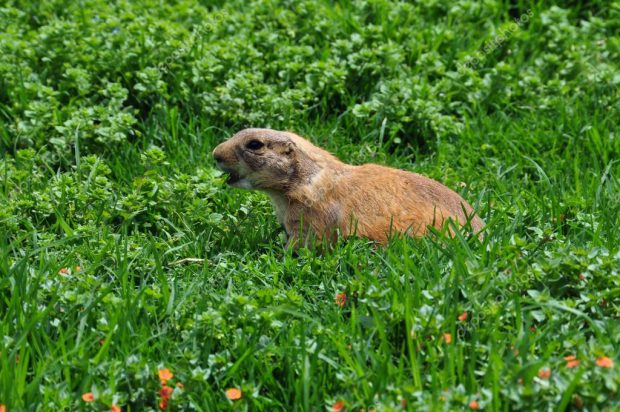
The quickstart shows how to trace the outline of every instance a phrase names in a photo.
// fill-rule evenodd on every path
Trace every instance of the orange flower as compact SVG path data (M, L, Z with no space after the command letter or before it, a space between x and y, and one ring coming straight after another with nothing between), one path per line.
M345 304L347 299L346 294L342 293L338 293L336 297L335 302L338 306L343 307Z
M344 409L345 405L345 402L341 400L337 400L332 406L332 411L335 412L340 412Z
M68 275L69 273L69 269L65 267L64 267L59 270L59 274L64 275Z
M541 379L549 379L551 376L551 371L549 368L545 367L543 368L541 368L538 373L538 377Z
M471 400L473 401L470 401L469 405L468 405L470 409L474 410L478 410L479 408L479 403L475 400Z
M88 402L93 402L94 400L94 394L91 392L86 392L88 393L84 393L82 396L83 401Z
M163 410L166 410L168 407L168 402L165 400L161 400L159 403L159 408Z
M608 357L605 356L597 358L596 363L599 367L605 368L609 368L613 367L614 363L612 359Z
M162 385L165 385L168 380L172 379L174 375L173 374L169 369L163 368L165 369L159 369L158 374Z
M163 400L167 400L170 399L173 391L173 388L165 385L160 389L160 396Z
M449 333L444 333L443 336L443 340L444 340L446 344L450 344L452 341L452 335Z
M466 311L464 312L458 316L458 320L462 322L466 321L468 318L468 312Z
M569 356L565 356L564 358L566 362L566 367L569 368L574 368L578 366L581 362L581 361L577 359L575 355L567 355Z
M110 411L111 412L122 412L122 411L120 407L116 405L112 405Z
M0 404L0 412L6 412L6 406L4 404Z
M232 400L234 400L232 401L241 399L242 395L242 393L240 389L234 388L228 388L225 393L228 399Z

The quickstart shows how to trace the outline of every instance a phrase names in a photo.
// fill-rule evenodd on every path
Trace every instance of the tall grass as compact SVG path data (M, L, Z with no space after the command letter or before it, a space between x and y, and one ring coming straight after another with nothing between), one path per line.
M618 6L607 2L457 2L453 3L343 2L220 2L203 6L194 2L109 4L93 0L82 2L51 1L43 5L11 0L0 12L0 292L0 403L9 410L109 410L114 404L126 411L159 410L162 397L158 370L169 369L175 376L165 384L174 388L168 410L328 410L340 400L348 410L618 410L619 398L620 185L617 27L620 19ZM303 249L295 256L283 249L283 238L266 195L227 188L209 156L216 144L245 126L268 126L297 131L350 163L375 162L426 174L461 192L488 222L486 238L447 237L440 233L420 239L395 239L383 248L362 239L343 239L322 255ZM533 17L472 70L457 71L457 64L480 52L502 27L529 10ZM182 46L198 24L213 22L189 47ZM224 395L227 388L240 388L243 397L233 402ZM202 263L174 263L188 257L205 259ZM83 401L82 394L93 392L94 402ZM157 65L173 54L166 68Z

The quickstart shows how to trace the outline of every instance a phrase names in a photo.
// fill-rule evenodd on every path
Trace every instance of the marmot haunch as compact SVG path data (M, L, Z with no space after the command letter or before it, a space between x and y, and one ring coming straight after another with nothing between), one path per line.
M299 247L302 241L305 246L312 236L319 241L324 240L333 241L338 231L342 236L357 235L381 243L386 243L391 233L403 233L414 236L424 235L428 230L428 226L440 227L448 217L461 225L469 221L472 230L479 233L485 224L475 213L472 208L460 195L436 181L418 174L374 164L356 166L343 163L333 155L294 133L265 129L246 129L239 132L215 148L213 155L220 169L229 174L227 183L234 187L260 190L269 195L273 202L279 222L283 225L289 238L288 246Z

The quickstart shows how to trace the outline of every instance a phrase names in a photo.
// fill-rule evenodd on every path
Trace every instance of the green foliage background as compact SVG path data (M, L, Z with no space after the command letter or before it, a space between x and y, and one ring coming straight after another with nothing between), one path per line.
M0 402L12 410L107 410L113 403L128 411L158 410L158 368L168 367L183 386L174 390L171 410L324 410L341 398L349 410L466 410L473 399L485 410L619 410L620 246L620 1L322 1L196 1L8 0L0 5ZM441 237L397 240L379 249L358 238L344 241L322 257L303 250L297 258L286 252L267 197L226 188L209 155L217 143L247 126L295 130L350 163L374 162L424 173L461 192L489 223L486 240ZM233 403L223 395L227 387L242 388L243 398ZM173 265L185 256L205 258L204 264ZM616 363L610 369L598 367L594 360L607 355ZM582 364L569 370L562 357L575 354ZM89 405L80 399L82 393L93 392L97 401ZM347 303L340 308L333 299L345 292ZM537 375L544 367L553 372L547 380Z

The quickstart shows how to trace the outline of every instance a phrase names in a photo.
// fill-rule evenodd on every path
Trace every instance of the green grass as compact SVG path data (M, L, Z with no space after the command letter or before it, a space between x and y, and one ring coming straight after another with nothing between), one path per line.
M0 10L0 403L10 410L108 410L114 404L129 412L160 409L158 369L167 368L174 373L170 410L328 410L340 399L348 410L470 410L472 400L487 411L577 410L612 411L620 410L620 94L620 3L604 1L463 1L453 2L323 1L135 2L9 0ZM380 248L363 239L343 240L322 256L305 249L291 257L266 195L227 188L209 155L218 143L247 126L295 130L350 163L374 162L426 174L461 192L488 223L486 239L437 236L396 240ZM532 17L498 44L502 28L529 11ZM224 396L226 388L241 388L242 399L232 402ZM473 67L456 69L494 43ZM186 257L205 258L202 264L173 264ZM566 367L565 355L582 361L576 368ZM610 369L596 365L605 356L615 363ZM86 392L94 392L93 404L81 400ZM338 294L346 294L346 304L335 304Z

